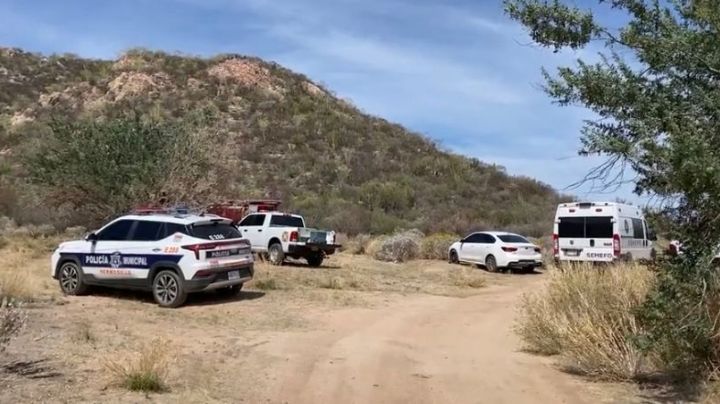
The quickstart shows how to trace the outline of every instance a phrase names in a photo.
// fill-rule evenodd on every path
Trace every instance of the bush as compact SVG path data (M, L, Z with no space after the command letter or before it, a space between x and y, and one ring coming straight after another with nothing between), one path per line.
M366 254L369 246L372 241L372 236L365 234L361 234L349 239L344 245L343 250L351 254L358 255Z
M130 360L125 363L114 361L107 362L105 366L113 375L117 380L118 384L132 391L153 392L163 392L168 390L166 382L169 367L167 343L159 340L154 340L142 348L134 360Z
M451 244L459 240L458 236L450 234L444 234L442 233L429 236L422 239L421 246L421 257L425 259L446 260L448 257L448 251Z
M632 339L642 331L635 316L636 311L643 303L654 280L653 273L638 265L626 265L603 269L581 266L561 271L552 271L547 288L533 294L524 296L516 329L528 348L534 352L551 355L560 354L574 370L604 379L625 380L633 378L647 370L644 356Z
M416 230L406 231L407 232L398 233L378 241L378 245L379 249L373 254L374 258L381 261L398 262L403 262L417 258L420 252L420 242L423 237L422 233Z
M0 301L0 352L4 351L7 344L22 328L25 324L26 320L26 316L20 306L16 304L11 300L3 297Z

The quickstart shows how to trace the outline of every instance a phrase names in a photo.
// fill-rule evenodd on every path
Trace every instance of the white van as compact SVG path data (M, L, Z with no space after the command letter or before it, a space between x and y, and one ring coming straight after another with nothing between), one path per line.
M557 209L554 225L553 238L553 246L555 261L600 262L612 262L618 260L628 261L642 259L652 259L656 255L652 244L656 237L648 227L641 209L635 206L610 202L575 202L560 204Z

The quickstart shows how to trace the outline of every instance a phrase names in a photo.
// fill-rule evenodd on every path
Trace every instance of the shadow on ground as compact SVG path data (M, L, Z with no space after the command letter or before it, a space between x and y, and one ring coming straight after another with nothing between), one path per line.
M248 300L253 300L261 298L265 296L265 292L247 290L243 290L234 296L225 296L215 291L202 292L189 294L187 301L183 306L200 306L224 304ZM156 305L151 292L107 288L98 286L91 289L88 295L92 296L112 298L131 301L135 301Z

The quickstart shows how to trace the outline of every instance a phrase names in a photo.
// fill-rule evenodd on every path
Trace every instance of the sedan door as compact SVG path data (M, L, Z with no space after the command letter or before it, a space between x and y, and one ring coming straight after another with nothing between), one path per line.
M460 261L471 262L477 262L479 254L479 247L480 235L476 233L477 234L472 234L467 237L462 241L460 246L460 250L458 254Z
M494 253L496 245L496 239L493 235L485 233L479 233L479 240L477 248L477 258L478 262L484 264L487 256Z

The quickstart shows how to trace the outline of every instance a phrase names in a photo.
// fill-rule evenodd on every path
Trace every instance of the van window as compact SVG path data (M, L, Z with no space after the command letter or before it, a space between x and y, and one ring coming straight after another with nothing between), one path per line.
M561 217L560 219L558 236L561 238L613 238L613 228L612 217Z
M637 218L633 218L632 220L633 230L633 238L636 239L643 239L645 238L643 222L642 220Z
M585 234L585 217L561 217L559 225L559 237L564 238L584 238Z
M587 217L586 224L586 238L613 238L613 225L611 217Z

